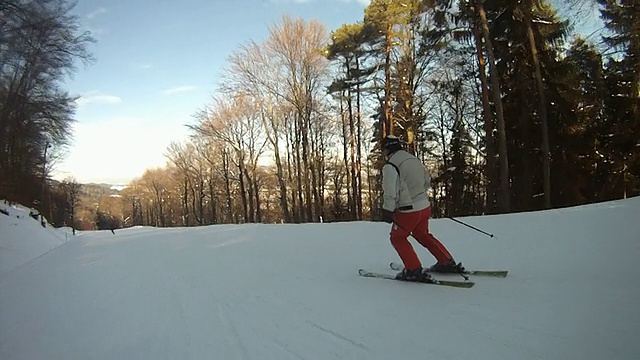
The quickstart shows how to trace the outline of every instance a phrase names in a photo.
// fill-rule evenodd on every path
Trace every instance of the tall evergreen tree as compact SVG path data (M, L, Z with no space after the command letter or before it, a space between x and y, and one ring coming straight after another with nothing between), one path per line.
M546 207L545 193L549 192L551 198L549 179L548 157L545 141L552 148L551 136L544 137L542 133L550 131L543 120L544 115L541 106L548 103L545 96L543 102L539 92L549 93L549 70L557 60L562 49L563 40L567 33L567 24L558 19L554 10L547 3L516 2L496 0L485 3L489 16L493 19L491 32L494 42L498 68L503 84L505 114L509 152L510 178L514 203L513 210L528 210ZM536 52L537 67L532 52L534 48ZM557 122L557 119L547 119L547 123Z
M637 134L640 133L640 2L636 0L597 0L603 7L601 12L608 34L604 37L605 43L609 45L612 53L606 64L606 74L608 91L610 95L606 104L606 110L609 126L606 133L611 134L604 142L605 154L612 166L611 170L612 182L617 190L611 193L610 197L617 198L640 194L640 145Z

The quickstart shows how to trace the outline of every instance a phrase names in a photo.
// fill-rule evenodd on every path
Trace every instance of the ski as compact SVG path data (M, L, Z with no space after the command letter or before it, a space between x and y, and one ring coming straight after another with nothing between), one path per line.
M468 275L488 276L495 277L506 277L509 271L505 270L466 270L461 274ZM401 271L405 268L402 264L391 262L390 264L390 268L397 271ZM459 273L440 273L443 274L449 274L454 275ZM433 272L433 274L440 274L437 272Z
M470 288L474 286L474 282L464 281L454 281L434 279L433 278L420 281L416 280L400 280L395 278L395 275L391 275L382 273L378 273L369 271L363 269L359 269L359 275L365 277L393 280L399 281L419 283L437 285L454 287L461 288Z

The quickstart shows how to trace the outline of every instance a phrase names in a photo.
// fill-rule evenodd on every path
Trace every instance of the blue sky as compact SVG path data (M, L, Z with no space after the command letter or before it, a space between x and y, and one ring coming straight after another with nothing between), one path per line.
M171 141L181 142L187 139L188 132L184 125L193 122L192 115L207 104L216 89L220 75L227 64L226 58L242 44L250 40L259 42L266 37L269 26L277 24L283 15L320 20L330 32L343 24L361 20L368 0L112 0L79 0L74 12L79 16L82 27L92 33L97 42L88 47L98 61L87 67L80 65L74 77L66 82L66 88L74 95L79 96L73 142L64 160L56 164L53 178L62 179L72 176L81 183L96 182L123 184L142 175L146 168L163 166L166 160L164 154Z

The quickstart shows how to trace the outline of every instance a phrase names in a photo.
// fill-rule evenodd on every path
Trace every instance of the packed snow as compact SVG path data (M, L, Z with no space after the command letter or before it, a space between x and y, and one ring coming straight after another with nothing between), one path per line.
M637 269L640 258L640 198L546 211L459 219L496 236L492 238L447 219L433 219L431 230L468 269L509 269L508 278L472 277L475 287L464 289L359 277L358 268L393 274L388 262L400 260L388 241L388 224L371 222L305 224L269 224L222 225L194 228L163 228L139 227L110 231L86 231L71 235L68 229L53 229L28 216L30 209L0 202L0 208L10 215L0 214L0 359L495 359L640 359L640 277ZM428 252L412 241L425 266L435 262Z

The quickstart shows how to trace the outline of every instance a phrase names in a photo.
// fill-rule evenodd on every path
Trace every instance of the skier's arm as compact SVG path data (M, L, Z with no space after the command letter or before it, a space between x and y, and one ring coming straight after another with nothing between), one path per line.
M395 211L396 207L396 203L398 198L398 174L396 170L393 166L389 164L385 164L382 169L383 181L382 185L383 191L383 209L391 211Z

